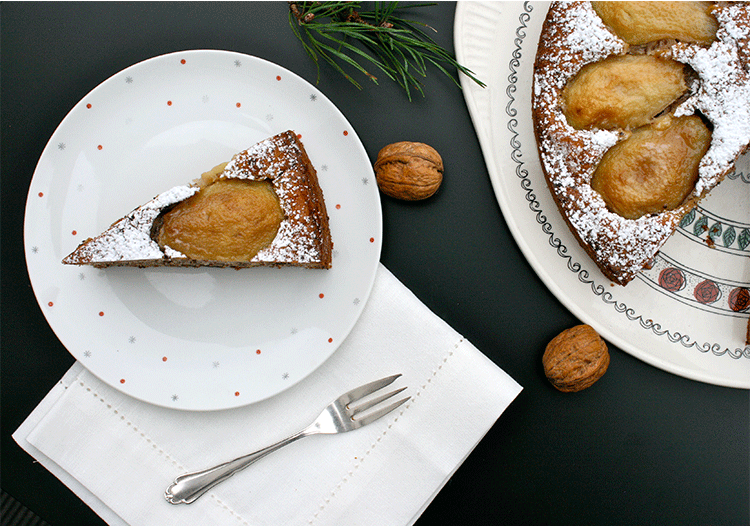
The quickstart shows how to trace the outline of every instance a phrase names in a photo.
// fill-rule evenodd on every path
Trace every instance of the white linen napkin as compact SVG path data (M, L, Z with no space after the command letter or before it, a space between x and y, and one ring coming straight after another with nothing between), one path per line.
M77 362L13 435L17 443L75 492L110 525L199 525L412 525L522 388L471 344L428 309L381 264L369 301L351 334L329 360L299 384L267 400L242 408L210 412L190 412L164 408L137 401L102 383ZM377 422L343 435L314 435L279 450L223 482L190 505L170 505L163 496L166 488L182 472L206 468L271 444L307 426L332 399L355 386L395 373L403 374L392 387L407 386L411 401Z

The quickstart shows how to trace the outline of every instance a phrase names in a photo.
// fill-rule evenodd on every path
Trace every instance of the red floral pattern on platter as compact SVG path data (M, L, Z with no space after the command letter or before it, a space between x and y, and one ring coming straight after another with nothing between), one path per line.
M644 280L656 289L691 307L701 310L736 317L738 313L744 313L750 311L750 287L747 283L725 280L720 277L703 274L694 269L671 260L663 255L657 255L653 268L649 270L644 270L641 274Z
M685 285L685 278L683 272L679 269L672 267L668 267L661 271L659 275L659 285L666 290L673 292L681 291Z
M750 306L750 290L743 287L737 287L730 292L728 299L729 308L733 311L740 312L749 308Z
M719 288L716 283L710 280L704 280L695 287L693 294L697 301L703 304L708 304L713 303L718 300L721 294Z

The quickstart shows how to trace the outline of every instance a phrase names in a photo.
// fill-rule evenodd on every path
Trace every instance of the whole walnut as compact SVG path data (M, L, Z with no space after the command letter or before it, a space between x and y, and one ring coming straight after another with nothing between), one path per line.
M433 195L438 189L442 181L444 168L442 158L434 148L422 143L405 141L391 144L380 150L374 168L378 185L381 191L387 195L401 200L418 200L425 199Z
M578 325L564 331L550 341L546 348L542 359L545 375L555 388L564 392L573 392L585 389L594 384L606 371L609 365L610 358L606 344L596 331L588 325Z

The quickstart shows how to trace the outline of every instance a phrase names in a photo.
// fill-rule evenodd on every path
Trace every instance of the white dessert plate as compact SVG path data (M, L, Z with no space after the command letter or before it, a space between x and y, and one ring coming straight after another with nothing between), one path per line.
M536 2L458 2L455 20L455 46L458 60L489 85L485 90L462 77L466 102L475 125L497 199L509 229L531 266L549 289L579 320L592 326L608 341L647 363L683 377L728 387L750 389L750 347L744 344L750 304L750 154L741 158L732 174L685 219L654 261L654 266L625 287L610 283L582 250L564 222L548 190L538 158L530 108L533 64L539 36L549 3Z
M30 187L25 214L25 246L28 270L39 305L56 335L77 360L108 384L135 398L166 407L193 410L215 410L242 406L272 396L300 381L330 357L352 329L369 297L380 257L382 228L380 200L371 165L360 139L340 111L317 89L285 68L255 57L227 51L193 50L155 57L121 71L91 91L66 116L43 151ZM216 269L136 268L99 269L64 265L60 261L85 238L95 236L120 217L164 190L190 181L254 143L290 128L299 134L318 173L327 205L334 247L331 270L291 268Z

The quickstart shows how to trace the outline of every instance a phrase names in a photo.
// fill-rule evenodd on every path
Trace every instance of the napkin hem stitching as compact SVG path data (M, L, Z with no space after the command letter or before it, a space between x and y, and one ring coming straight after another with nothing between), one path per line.
M126 419L125 415L121 414L120 410L100 396L95 389L88 385L85 381L79 378L64 388L72 387L77 383L84 388L102 403L106 404L106 408L114 414L120 416L120 422L123 422L148 443L152 445L152 449L156 451L164 460L169 462L179 470L184 471L188 471L180 463L162 448L149 436L147 436L145 432L140 430L130 419ZM226 504L213 493L206 494L217 504L234 517L239 523L250 526L249 522Z
M330 491L329 496L324 499L324 503L320 505L318 510L313 513L313 517L307 520L309 525L313 524L318 518L320 513L323 512L337 494L337 491L353 477L356 471L366 458L382 440L393 426L399 419L416 401L416 397L420 396L422 392L426 390L428 386L437 375L459 347L466 340L461 336L458 341L452 345L450 349L439 362L437 368L433 369L432 374L424 381L411 398L403 407L395 418L389 423L387 427L375 440L365 452L365 454L358 458L354 465L335 487Z

